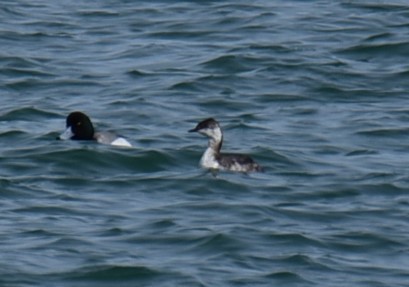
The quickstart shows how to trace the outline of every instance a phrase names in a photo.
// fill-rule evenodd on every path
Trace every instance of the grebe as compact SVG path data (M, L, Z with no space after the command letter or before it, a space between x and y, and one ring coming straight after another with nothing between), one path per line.
M200 161L200 166L206 169L217 170L224 170L242 172L259 172L263 171L262 167L255 162L252 158L246 155L238 154L226 154L220 153L223 141L223 134L218 122L214 118L209 118L198 123L194 129L189 130L189 132L197 132L206 136L209 137L208 146Z

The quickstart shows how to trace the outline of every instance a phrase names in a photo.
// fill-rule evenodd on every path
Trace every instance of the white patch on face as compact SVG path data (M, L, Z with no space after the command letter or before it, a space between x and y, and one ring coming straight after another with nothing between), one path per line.
M121 137L120 137L116 139L109 144L116 146L128 147L132 147L132 145L125 139Z
M206 128L204 129L202 129L198 131L200 133L207 136L211 137L212 135L212 129Z
M217 141L220 141L222 137L221 129L218 127L214 127L216 128L208 128L200 130L199 129L199 133L200 133L209 137Z
M59 135L59 139L63 140L67 140L74 136L73 132L72 131L71 126L69 126L63 133Z

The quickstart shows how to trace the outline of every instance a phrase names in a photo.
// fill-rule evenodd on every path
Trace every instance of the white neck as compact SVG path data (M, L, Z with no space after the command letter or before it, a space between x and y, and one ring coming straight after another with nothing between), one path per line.
M209 137L208 146L208 147L212 149L217 153L220 151L223 139L223 137L222 132L220 128L214 128L216 129L207 130L205 134Z
M216 156L218 152L212 147L210 145L205 151L202 156L200 162L200 166L207 169L217 169L219 168L219 164L216 160Z
M219 152L221 148L223 138L222 133L220 128L217 128L213 129L209 129L205 130L204 134L209 137L208 144L208 146L203 155L200 161L200 165L204 168L211 169L217 169L220 167L218 161L217 163L216 157Z

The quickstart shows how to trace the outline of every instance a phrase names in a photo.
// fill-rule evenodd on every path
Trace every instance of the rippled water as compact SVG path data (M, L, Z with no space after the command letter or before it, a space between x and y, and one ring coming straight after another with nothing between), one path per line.
M111 1L19 1L3 1L0 5L0 164L0 286L283 286L407 286L409 279L409 194L408 160L409 124L409 4L405 1ZM265 173L252 175L220 173L215 177L197 167L207 141L200 136L187 133L197 122L210 116L217 118L225 130L225 150L250 154L266 169ZM99 130L114 130L128 138L136 148L127 149L82 142L55 141L55 137L64 130L66 115L75 109L87 112Z

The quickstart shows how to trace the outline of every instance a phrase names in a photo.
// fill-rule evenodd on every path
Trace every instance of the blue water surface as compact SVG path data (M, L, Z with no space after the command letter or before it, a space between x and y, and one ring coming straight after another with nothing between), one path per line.
M313 286L407 286L409 279L409 168L407 155L409 138L409 4L405 1L152 1L45 1L14 0L0 2L0 15L0 286ZM204 137L186 132L207 117L217 118L224 130L224 151L249 154L265 168L265 172L252 174L219 173L215 176L200 169L198 163L207 143ZM91 117L97 130L112 130L126 137L135 148L119 148L88 142L54 140L65 128L65 116L78 109Z

